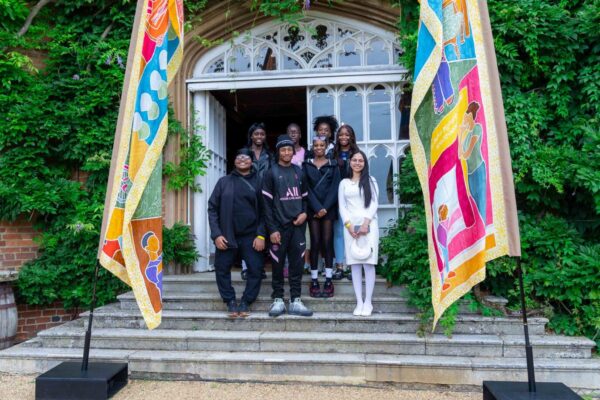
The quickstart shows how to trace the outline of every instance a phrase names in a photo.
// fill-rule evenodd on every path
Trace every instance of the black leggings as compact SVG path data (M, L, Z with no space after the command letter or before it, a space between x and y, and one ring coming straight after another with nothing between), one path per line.
M316 270L318 267L318 258L320 254L324 257L326 268L332 268L333 262L333 254L334 250L333 245L333 220L321 219L314 218L309 221L309 225L311 244L310 260L311 266L311 270Z

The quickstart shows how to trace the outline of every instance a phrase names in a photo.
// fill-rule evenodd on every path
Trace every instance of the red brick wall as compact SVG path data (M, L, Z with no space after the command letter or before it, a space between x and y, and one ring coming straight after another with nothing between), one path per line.
M74 319L78 317L80 310L75 309L64 310L60 301L48 306L34 306L17 304L18 314L18 324L16 342L21 342L29 339L35 336L39 331L53 327Z
M21 218L14 222L0 221L0 270L17 271L27 261L37 257L38 246L33 239L39 234L33 227L33 222Z

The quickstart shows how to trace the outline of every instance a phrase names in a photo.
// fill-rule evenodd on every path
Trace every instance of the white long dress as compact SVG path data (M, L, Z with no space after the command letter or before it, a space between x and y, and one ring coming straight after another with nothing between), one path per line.
M378 185L374 179L370 176L372 191L372 195L371 202L368 208L364 208L364 200L363 193L360 192L358 182L354 182L348 178L342 180L339 186L338 192L339 210L343 222L350 221L352 225L361 225L366 217L370 219L369 231L367 238L373 250L371 254L367 259L359 260L353 258L350 249L353 238L345 227L344 230L344 244L346 261L347 265L360 264L371 264L376 265L378 262L378 255L379 233L377 220L378 198Z

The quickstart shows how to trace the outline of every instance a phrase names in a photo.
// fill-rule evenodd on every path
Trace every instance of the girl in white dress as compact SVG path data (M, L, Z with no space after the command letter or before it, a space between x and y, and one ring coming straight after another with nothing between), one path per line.
M378 195L378 187L376 182L369 174L369 168L367 158L364 152L358 151L350 157L351 176L341 181L338 192L339 212L345 227L344 236L346 259L347 264L351 266L352 278L357 304L353 314L357 316L370 316L372 312L372 298L375 281L375 266L378 260L378 251L379 233L377 221ZM365 296L363 302L362 291L362 272L363 268L365 272Z

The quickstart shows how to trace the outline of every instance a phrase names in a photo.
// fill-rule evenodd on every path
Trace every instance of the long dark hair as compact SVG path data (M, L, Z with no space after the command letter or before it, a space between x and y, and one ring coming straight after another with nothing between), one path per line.
M252 145L252 141L251 137L254 131L258 129L261 129L265 131L266 134L266 125L262 122L258 122L260 123L253 123L248 130L247 138L248 142L247 141L247 146L249 149ZM265 137L265 140L263 144L263 149L264 147L266 150L270 150Z
M356 136L354 130L350 125L346 124L342 124L338 129L335 136L334 157L339 163L339 159L341 150L341 146L339 142L339 135L341 130L344 129L348 132L350 138L349 141L349 154L353 154L360 151L356 142Z
M364 167L361 173L359 183L359 194L361 191L364 195L364 207L367 208L370 206L372 198L372 191L371 180L369 172L369 167L368 160L366 155L361 149L356 152L352 153L349 159L350 160L357 154L361 154L363 158L364 162Z

